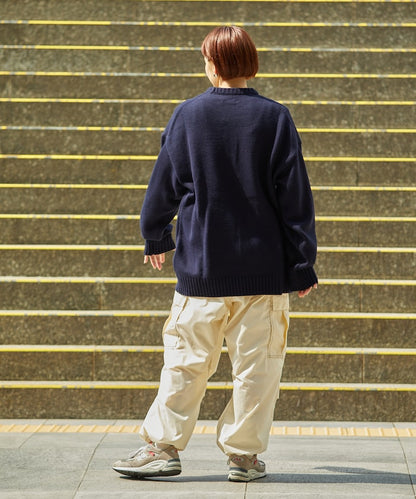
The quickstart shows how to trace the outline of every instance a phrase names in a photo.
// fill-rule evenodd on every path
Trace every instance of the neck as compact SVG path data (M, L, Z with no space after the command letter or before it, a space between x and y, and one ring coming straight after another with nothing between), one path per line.
M245 78L237 78L228 80L224 80L221 78L219 78L218 84L217 86L221 88L247 88L247 79Z

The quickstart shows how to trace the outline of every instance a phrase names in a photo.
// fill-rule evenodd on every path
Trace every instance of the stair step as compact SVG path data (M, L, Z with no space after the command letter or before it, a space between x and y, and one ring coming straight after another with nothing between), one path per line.
M78 46L68 47L64 45L53 48L49 46L26 46L2 45L3 56L0 60L1 71L38 71L58 72L62 71L85 72L103 72L107 73L123 71L127 68L145 68L148 73L162 72L167 73L194 73L204 66L203 59L199 47L172 47L170 51L157 47L121 47L101 46L90 49ZM302 52L299 48L292 50L288 47L282 47L275 50L259 51L260 74L276 74L276 68L281 68L281 72L298 74L311 73L327 73L329 67L332 74L377 73L381 67L384 73L401 75L410 74L414 68L410 61L409 55L413 49L401 49L397 53L390 49L381 49L372 46L373 51L366 49L329 49L304 47Z
M1 301L3 309L72 309L87 310L140 309L144 308L165 309L170 308L176 282L176 278L122 277L41 277L5 276L0 278L1 287L0 292ZM391 304L395 303L395 311L399 313L413 313L416 300L416 280L351 279L321 279L319 293L314 293L306 300L292 300L292 311L340 312L384 312L391 309Z
M0 310L0 344L41 344L45 345L60 344L131 344L138 343L144 345L162 344L162 327L169 314L167 310L16 310ZM288 341L290 347L342 347L346 346L359 348L416 348L414 332L416 313L384 313L291 311L290 316L290 329ZM292 306L297 299L292 297Z
M78 215L62 214L4 214L0 215L0 230L3 244L52 244L129 245L144 244L140 234L139 215L94 215L82 214ZM317 238L320 245L326 245L365 246L374 245L382 247L416 247L416 232L414 228L416 217L373 217L355 216L347 217L337 216L327 217L317 216L316 221Z
M69 345L1 345L0 350L0 380L49 380L134 381L138 379L149 382L158 381L163 364L163 347L155 346L113 345L109 346ZM416 349L332 348L290 347L287 351L282 380L286 382L371 383L412 383L416 377ZM223 348L219 365L211 381L231 380L231 368L227 353L227 348Z
M161 128L145 128L139 127L135 129L128 128L121 132L118 127L112 130L104 129L93 130L77 129L40 129L28 128L6 129L2 127L0 131L2 142L7 146L3 148L3 154L64 155L70 154L97 155L135 156L157 155L160 149ZM416 152L410 138L415 134L415 129L393 129L389 130L375 129L333 129L299 128L305 156L318 157L368 157L369 150L375 161L383 161L382 158L403 158L402 162L414 158Z
M91 20L112 22L117 21L167 21L186 22L194 21L200 23L202 18L204 22L211 22L214 26L232 21L264 23L266 15L268 22L312 22L324 20L328 22L369 22L385 22L390 23L416 20L411 0L392 1L386 0L365 1L325 0L298 1L276 0L243 0L237 3L233 1L184 1L180 0L140 2L134 3L128 0L118 0L116 5L110 0L102 0L98 10L94 0L73 0L63 9L60 0L49 0L47 7L39 3L17 4L12 0L3 0L0 5L0 19L42 19L63 21L82 20L89 22Z
M65 24L56 24L53 20L46 21L3 20L0 38L0 44L37 45L81 45L135 46L147 46L151 40L153 46L170 46L175 39L175 44L188 47L199 47L206 34L213 28L212 23L162 22L147 21L111 22L107 24L91 21L87 24L81 24L81 21ZM304 46L325 47L365 48L374 46L388 48L396 47L411 48L413 32L416 23L406 22L391 24L382 23L326 22L278 22L272 23L264 22L259 26L249 22L240 24L249 32L259 50L265 47L286 46L289 40L292 47Z
M74 101L62 99L44 99L40 101L33 99L9 99L3 96L0 100L0 113L3 125L14 126L66 126L139 127L165 127L174 109L181 101L177 99L172 101L151 99L144 100L110 99L99 101L95 99L79 99ZM325 127L338 128L342 126L346 128L377 129L389 129L412 128L416 123L415 101L386 101L378 103L361 105L352 101L324 102L313 101L307 102L285 101L281 103L288 107L298 128L321 128Z
M0 182L17 183L41 183L56 184L69 183L98 184L96 183L112 184L116 182L123 185L130 184L147 184L155 161L155 156L128 158L117 156L110 157L73 155L55 156L53 160L50 155L16 155L0 154L0 161L2 165L0 172ZM412 158L404 158L400 159L390 158L380 159L368 157L354 158L344 158L340 156L335 156L327 159L318 157L305 156L309 175L313 185L346 185L371 186L376 178L380 186L407 186L416 184L416 172Z
M108 245L104 246L90 245L0 245L0 275L49 276L59 276L63 275L133 277L154 276L154 271L150 266L142 266L144 246L140 245ZM404 279L416 274L416 248L352 247L318 247L317 272L322 278L376 278L381 275L386 279ZM175 276L171 259L173 255L169 254L164 269L164 276Z
M0 96L5 97L95 98L133 98L186 99L193 95L204 92L210 85L204 73L182 75L179 73L175 75L163 73L152 74L146 73L114 73L104 74L100 72L76 73L69 71L59 73L35 71L0 71ZM343 100L347 95L349 100L391 100L392 96L397 100L407 101L414 90L414 78L402 75L372 74L368 73L362 74L288 74L280 73L273 76L257 76L250 84L261 93L279 101L286 100Z
M46 418L129 419L143 419L157 392L158 383L132 382L38 381L1 381L0 386L0 418ZM409 414L416 413L416 384L371 384L353 383L349 384L333 383L282 383L280 397L274 416L274 420L369 421L409 421ZM201 408L200 419L217 419L227 404L232 387L231 383L223 382L209 382Z
M3 153L14 154L79 154L80 150L85 155L103 154L108 155L157 155L160 149L160 138L163 128L159 127L60 127L22 127L2 126L0 130L2 139L8 148ZM305 156L361 156L365 157L370 150L377 161L381 161L381 158L412 158L414 147L408 144L416 130L409 128L379 129L345 128L304 128L298 127L298 131L302 139Z
M89 213L136 214L143 200L147 186L143 184L134 185L106 184L0 184L3 201L2 209L3 213L18 213L22 208L25 212L42 213ZM312 186L316 215L337 215L341 213L345 215L392 216L413 216L415 212L415 197L416 187L337 186L316 186Z
M110 21L106 24L91 20L83 25L81 21L70 21L66 24L57 24L54 20L47 21L3 20L0 37L0 44L39 45L81 45L136 46L146 46L150 40L153 46L170 46L173 39L177 45L199 47L206 35L213 27L212 22L180 22L130 21L122 22ZM413 29L416 24L411 22L389 23L319 22L263 22L259 25L248 22L240 23L249 33L260 51L263 47L285 46L290 40L291 46L340 47L360 47L365 48L373 46L389 48L396 47L412 47Z

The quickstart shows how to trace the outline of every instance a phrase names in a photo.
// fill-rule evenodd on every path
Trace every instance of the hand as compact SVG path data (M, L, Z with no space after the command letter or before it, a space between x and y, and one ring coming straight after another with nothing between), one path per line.
M298 296L301 298L306 297L312 290L313 289L317 289L317 284L314 284L313 286L305 290L298 291Z
M145 264L149 261L154 269L161 271L164 263L165 263L165 253L161 253L163 254L149 255L145 255L144 258L144 264Z

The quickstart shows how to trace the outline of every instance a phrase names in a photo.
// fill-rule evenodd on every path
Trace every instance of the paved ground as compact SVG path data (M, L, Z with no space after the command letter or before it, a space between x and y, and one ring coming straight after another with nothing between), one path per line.
M265 478L246 484L228 482L226 460L215 444L215 422L199 422L188 448L181 455L183 470L181 475L172 478L138 480L122 477L111 469L112 462L140 446L135 432L140 421L40 421L0 420L0 498L61 499L72 498L194 498L329 498L416 498L416 424L367 423L292 423L276 422L271 435L269 449L261 457L266 461L268 474Z

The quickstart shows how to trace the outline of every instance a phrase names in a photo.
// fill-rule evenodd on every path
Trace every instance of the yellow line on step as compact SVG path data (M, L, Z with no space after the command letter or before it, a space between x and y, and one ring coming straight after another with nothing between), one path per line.
M160 387L158 382L137 382L127 381L123 382L117 381L112 382L108 381L0 381L0 389L43 389L102 390L156 390ZM346 392L416 392L416 384L379 384L375 383L371 384L361 383L281 383L281 391L314 391L321 392L323 391ZM207 386L207 390L233 390L233 385L231 381L222 381L220 382L209 382Z
M127 99L121 98L117 99L103 98L63 98L41 97L0 97L0 102L13 103L65 103L88 104L107 103L130 104L178 104L184 101L180 99ZM358 101L341 101L319 100L281 100L280 103L288 105L343 105L372 106L412 106L416 104L416 101L408 100L399 100L395 101L391 100L375 101L368 100Z
M15 310L4 309L0 311L0 317L103 317L107 318L112 317L132 317L136 318L151 317L161 317L166 318L169 314L169 310L27 310L23 309ZM394 313L372 312L307 312L309 311L300 312L290 311L290 319L302 319L319 320L323 319L356 320L416 320L416 313Z
M8 344L0 346L0 353L105 353L164 353L164 347L160 345L146 345L142 346L138 345L25 345ZM416 349L408 348L347 348L341 347L337 348L331 347L287 347L287 355L345 355L398 356L416 356ZM221 353L227 353L228 349L224 346Z
M196 46L149 46L141 45L137 46L123 45L77 45L61 44L57 45L51 44L0 44L0 49L5 50L47 50L60 51L64 50L73 51L109 51L113 52L118 51L138 51L163 52L167 51L174 52L199 52L200 48ZM338 48L320 47L300 47L278 46L270 47L258 47L257 52L278 52L301 53L412 53L416 52L416 48L390 47L342 47Z
M88 160L111 161L155 161L158 155L107 155L97 154L93 155L73 154L30 154L8 153L0 153L0 159L36 160ZM369 162L406 163L412 163L416 162L416 157L380 157L376 156L372 157L348 156L305 156L305 161L310 162L361 162L365 163Z
M227 25L234 25L250 27L371 27L384 27L391 28L416 27L416 23L412 22L395 22L391 23L383 22L323 22L316 21L312 22L300 21L260 21L256 22L249 21L245 22L220 20L216 21L121 21L99 20L77 20L33 19L2 19L0 24L35 25L63 25L86 26L162 26L167 27L171 26L180 27L210 26Z
M98 77L168 77L191 78L206 78L205 73L194 73L154 72L138 72L134 73L120 72L112 72L60 71L13 71L1 70L0 76L41 76L64 77L77 77L81 76ZM258 73L256 77L261 78L308 78L353 79L412 79L416 78L416 73L388 73L384 74L376 73Z
M37 220L47 220L51 219L58 220L140 220L140 215L122 214L119 215L113 214L45 214L0 213L0 219L14 219ZM316 222L349 222L353 223L358 222L372 222L382 223L386 222L393 223L412 223L416 222L416 217L412 217L366 216L331 216L316 215Z

